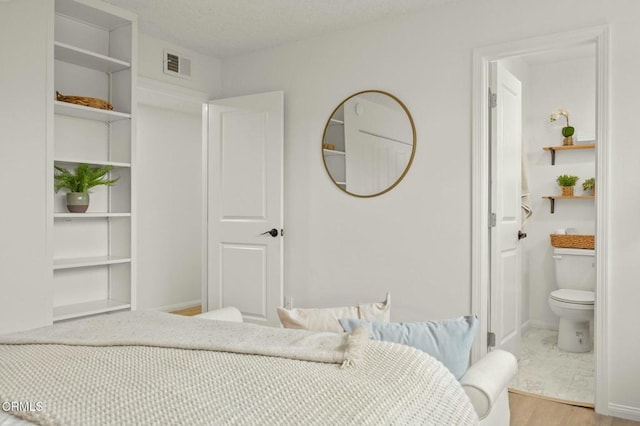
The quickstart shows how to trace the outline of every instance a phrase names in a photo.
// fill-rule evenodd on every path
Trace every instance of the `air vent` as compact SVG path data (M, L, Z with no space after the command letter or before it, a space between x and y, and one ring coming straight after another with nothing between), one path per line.
M165 74L187 79L191 79L191 59L185 57L177 53L168 50L164 50L163 70Z

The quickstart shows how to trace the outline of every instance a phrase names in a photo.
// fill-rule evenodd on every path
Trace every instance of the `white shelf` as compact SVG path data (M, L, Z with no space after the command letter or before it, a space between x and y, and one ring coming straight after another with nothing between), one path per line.
M131 305L130 304L110 299L105 299L75 304L59 306L53 308L53 321L58 321L75 318L120 310L129 309Z
M105 110L59 101L54 101L54 110L56 114L58 114L97 121L110 122L129 119L131 118L131 114L109 110Z
M90 267L127 263L131 262L131 257L102 256L97 257L72 258L56 259L53 260L53 269L55 270Z
M107 165L112 166L115 168L130 168L132 164L123 162L104 161L82 160L78 159L60 158L55 158L53 163L84 164L88 164L94 166L103 166Z
M85 219L108 218L112 218L131 217L131 213L127 212L93 212L91 213L54 213L54 219Z
M344 125L344 121L337 119L331 118L330 121L332 124L343 125Z
M109 73L125 70L130 68L131 64L124 61L79 48L60 42L54 42L54 51L55 59L98 71Z
M345 156L345 152L343 151L331 150L327 149L323 149L323 153L328 156Z

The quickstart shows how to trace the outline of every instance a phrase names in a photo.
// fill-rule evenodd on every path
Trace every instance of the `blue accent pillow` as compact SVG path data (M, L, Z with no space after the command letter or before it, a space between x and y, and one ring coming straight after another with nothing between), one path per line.
M345 332L351 332L357 328L363 326L369 328L372 339L408 345L424 351L441 362L452 372L456 379L460 379L467 370L471 347L479 325L478 317L474 316L465 316L454 319L408 323L393 323L371 322L350 318L343 318L339 320Z

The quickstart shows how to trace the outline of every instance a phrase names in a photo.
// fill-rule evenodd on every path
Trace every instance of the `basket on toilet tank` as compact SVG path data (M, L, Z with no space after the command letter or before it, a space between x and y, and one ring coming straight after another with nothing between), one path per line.
M593 249L595 248L595 236L593 235L560 234L550 234L551 244L553 247L562 248Z

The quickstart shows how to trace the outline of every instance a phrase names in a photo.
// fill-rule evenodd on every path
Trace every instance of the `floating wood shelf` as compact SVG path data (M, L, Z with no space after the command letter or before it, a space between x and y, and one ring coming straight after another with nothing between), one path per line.
M545 199L549 199L550 201L550 211L552 215L554 213L555 205L555 200L560 199L595 199L595 195L585 196L565 196L559 195L557 196L544 196L541 198Z
M569 145L555 146L551 146L543 147L543 150L550 151L551 155L551 165L555 165L555 157L556 151L572 150L593 149L595 148L595 143L588 143L590 144Z

